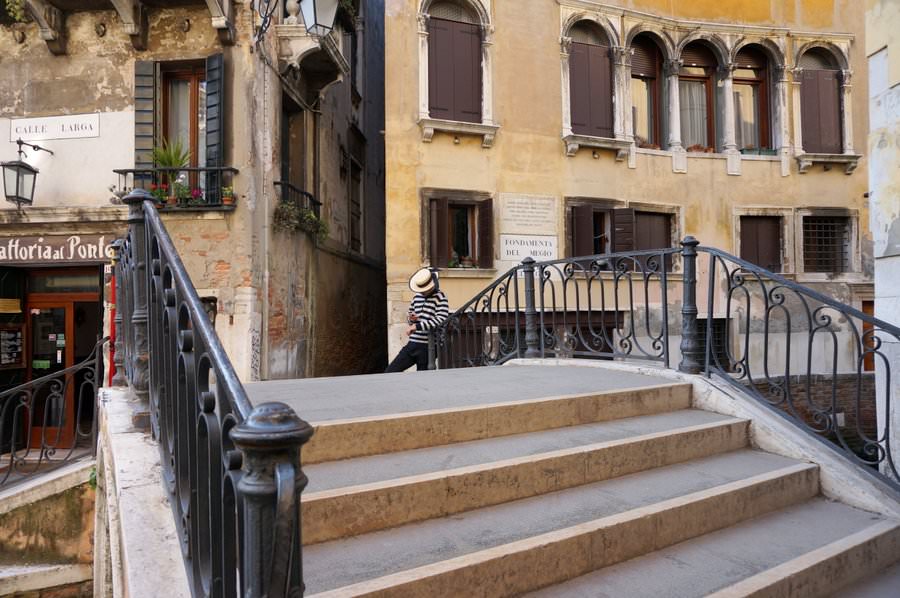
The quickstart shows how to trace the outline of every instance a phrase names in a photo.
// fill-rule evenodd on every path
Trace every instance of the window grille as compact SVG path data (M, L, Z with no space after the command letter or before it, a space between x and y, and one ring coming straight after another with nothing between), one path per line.
M803 219L804 258L804 268L805 272L838 273L850 272L850 222L848 217L830 216L808 216Z
M710 367L719 368L725 371L731 371L732 367L729 357L728 348L728 320L725 318L713 318L712 323L711 337L712 343L712 351L710 357ZM698 328L700 333L699 344L705 357L707 344L707 318L698 318Z

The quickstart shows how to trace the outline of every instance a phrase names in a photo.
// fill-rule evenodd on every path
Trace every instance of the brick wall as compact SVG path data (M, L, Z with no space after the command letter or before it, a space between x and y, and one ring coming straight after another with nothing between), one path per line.
M877 426L875 379L874 373L864 373L859 376L855 374L841 374L833 376L791 376L788 380L793 412L786 402L775 405L790 415L798 415L811 426L817 429L822 428L821 424L817 424L813 416L816 410L830 410L833 396L838 413L843 413L845 425L839 428L840 435L849 447L855 451L859 451L863 443L860 433L875 439ZM764 396L772 400L780 398L777 388L783 385L784 377L773 378L768 382L757 382L753 385ZM837 443L838 437L834 434L830 434L829 438Z

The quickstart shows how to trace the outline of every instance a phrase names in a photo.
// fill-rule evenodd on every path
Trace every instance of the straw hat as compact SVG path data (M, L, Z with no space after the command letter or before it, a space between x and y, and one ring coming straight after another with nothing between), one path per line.
M422 268L414 273L410 278L409 283L409 288L416 293L429 293L434 289L437 276L428 268Z

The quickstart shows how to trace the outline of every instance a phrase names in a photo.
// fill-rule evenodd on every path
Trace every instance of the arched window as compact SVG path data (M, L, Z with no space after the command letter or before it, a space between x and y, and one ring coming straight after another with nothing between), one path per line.
M714 76L718 63L712 51L702 42L697 41L687 45L682 52L683 64L679 73L679 96L682 145L689 151L705 151L714 149L716 145Z
M661 123L661 77L662 55L658 46L649 35L637 35L632 44L633 53L631 64L632 125L636 146L659 149L661 145L662 132Z
M572 130L574 134L609 138L613 138L612 81L610 50L606 37L600 27L588 21L581 21L573 26L570 31L572 41L569 59L569 74Z
M840 101L841 86L839 68L833 56L820 48L813 48L803 54L799 65L802 70L801 95L801 130L803 151L807 153L838 154L843 152L841 126Z
M466 6L457 2L441 1L433 4L429 10L428 33L428 87L429 113L432 118L478 123L482 122L482 52L481 28L476 14Z
M741 49L736 56L733 87L733 93L735 108L735 135L737 148L744 151L762 149L770 149L772 145L770 133L768 59L763 50L757 46L750 45Z

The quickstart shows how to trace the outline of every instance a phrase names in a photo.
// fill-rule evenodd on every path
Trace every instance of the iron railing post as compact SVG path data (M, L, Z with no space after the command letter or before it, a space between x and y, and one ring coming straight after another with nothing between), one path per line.
M687 236L681 243L683 250L683 289L681 342L680 347L682 357L678 370L690 374L699 374L703 368L702 360L703 355L697 318L698 312L696 301L696 287L697 277L696 268L698 240L691 236Z
M115 254L113 261L113 273L115 288L115 314L114 321L115 339L113 351L113 362L114 374L111 382L112 386L123 386L127 385L124 366L125 348L124 339L125 335L124 318L125 303L123 290L125 281L122 274L123 262L121 253L123 248L122 239L118 239L111 244Z
M297 416L293 410L283 403L269 402L255 407L248 418L231 431L231 438L243 454L242 467L244 473L237 487L243 497L243 566L241 572L242 596L253 598L275 598L299 596L303 594L300 511L300 494L308 482L300 467L300 448L313 434L312 427Z
M132 359L131 368L132 375L129 381L139 400L133 414L133 422L137 427L144 428L149 427L149 348L148 325L148 269L147 240L143 204L145 200L154 200L150 193L142 189L134 189L122 199L128 206L128 219L132 256L132 286L133 310L130 316L131 334L134 344L129 353Z
M525 306L525 335L526 349L524 355L525 358L539 358L541 354L539 347L539 340L537 320L538 315L535 306L535 285L534 281L535 261L529 256L522 261L522 270L524 278Z
M436 336L439 329L431 331L428 336L428 369L433 370L437 369L436 364L437 342Z

